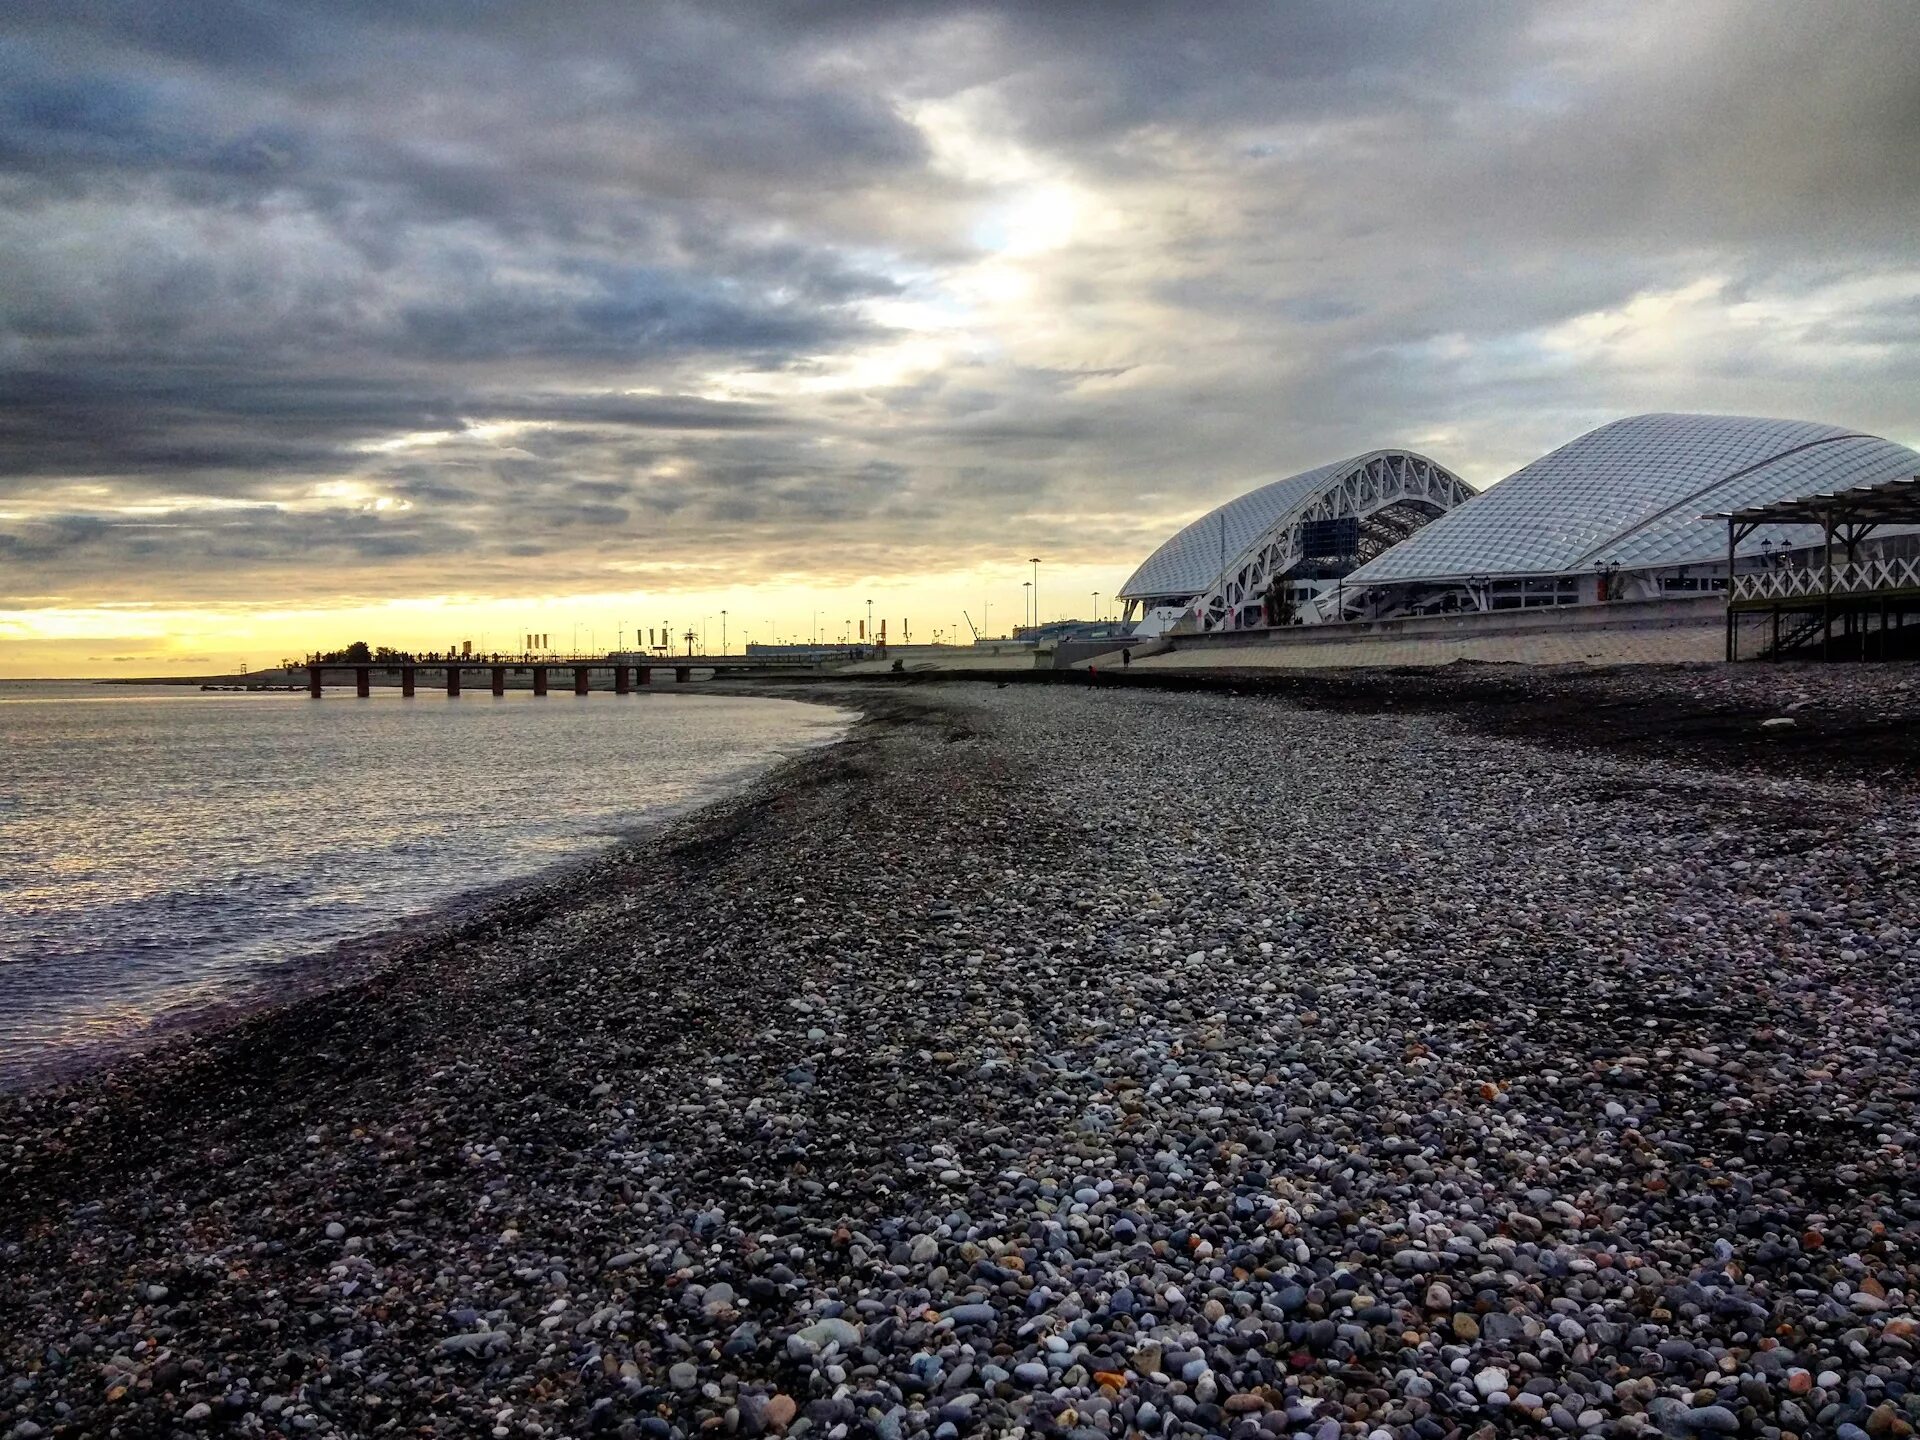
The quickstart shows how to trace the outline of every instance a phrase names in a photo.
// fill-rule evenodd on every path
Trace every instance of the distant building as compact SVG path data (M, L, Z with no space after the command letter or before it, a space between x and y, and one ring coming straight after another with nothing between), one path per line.
M1012 638L1016 642L1039 648L1064 642L1109 639L1122 641L1132 636L1136 628L1135 623L1124 620L1104 620L1096 621L1067 619L1041 623L1037 625L1015 627Z

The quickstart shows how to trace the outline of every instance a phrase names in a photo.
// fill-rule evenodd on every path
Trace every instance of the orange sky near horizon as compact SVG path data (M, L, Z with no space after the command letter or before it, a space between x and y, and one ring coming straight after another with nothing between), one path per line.
M837 637L868 611L926 640L1008 629L1037 554L1041 618L1088 617L1179 526L1260 484L1383 447L1412 448L1480 488L1606 422L1656 410L1777 417L1920 441L1920 266L1911 237L1920 180L1920 5L1858 0L1839 24L1823 8L1732 3L1368 8L1346 5L593 6L555 26L539 6L330 6L207 0L197 6L12 6L0 30L0 678L218 674L346 644L511 649L531 630L603 650L639 626L728 639Z
M0 613L0 679L176 677L266 668L317 649L338 649L355 640L401 649L440 651L470 639L477 652L516 650L527 633L544 631L558 650L578 643L583 654L632 645L635 627L672 631L676 650L684 649L686 629L704 632L708 653L719 653L724 623L727 647L737 653L745 642L793 641L834 640L867 618L869 598L876 627L885 618L890 639L900 640L902 623L910 625L912 642L971 641L967 620L999 636L1021 621L1032 567L1010 565L972 573L878 582L862 587L749 586L658 594L531 595L494 598L456 595L401 598L324 607L102 606ZM1130 571L1089 565L1048 567L1039 569L1041 618L1093 618L1097 590L1101 614L1114 615L1112 595Z

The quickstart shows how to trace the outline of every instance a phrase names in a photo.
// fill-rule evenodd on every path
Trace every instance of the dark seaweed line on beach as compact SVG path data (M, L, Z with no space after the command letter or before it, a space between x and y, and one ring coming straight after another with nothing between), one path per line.
M929 671L850 677L839 683L849 689L945 684L1041 685L1270 699L1335 716L1394 712L1453 716L1491 736L1582 751L1599 750L1765 773L1861 776L1905 785L1920 781L1920 665L1690 664L1549 667L1470 661L1434 666L1125 669L1109 656L1095 670ZM762 681L760 693L781 694L784 682ZM1792 724L1766 728L1767 719Z

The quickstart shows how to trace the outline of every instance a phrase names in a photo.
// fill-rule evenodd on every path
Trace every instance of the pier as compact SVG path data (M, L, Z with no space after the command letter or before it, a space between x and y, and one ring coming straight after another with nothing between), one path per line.
M310 697L319 699L327 685L352 683L359 698L370 697L375 673L397 677L402 697L413 698L422 671L435 674L449 697L461 696L464 676L483 677L494 697L506 694L508 675L531 675L531 693L536 697L548 696L553 671L572 676L572 693L581 697L591 693L594 672L607 672L615 695L632 694L636 686L650 686L655 671L671 670L675 684L691 684L695 670L712 674L790 672L816 667L817 660L738 656L550 656L505 658L491 655L449 657L431 656L369 662L309 659L305 663Z
M1794 657L1854 660L1912 658L1920 628L1920 560L1909 535L1887 530L1920 524L1920 477L1900 477L1874 484L1777 500L1717 515L1727 523L1725 659L1740 660L1743 628L1762 628L1761 659ZM1755 568L1750 552L1743 569L1738 548L1765 527L1799 527L1806 538L1775 550L1769 538ZM1880 554L1864 553L1861 546L1879 531L1885 540ZM1819 545L1808 544L1817 527Z

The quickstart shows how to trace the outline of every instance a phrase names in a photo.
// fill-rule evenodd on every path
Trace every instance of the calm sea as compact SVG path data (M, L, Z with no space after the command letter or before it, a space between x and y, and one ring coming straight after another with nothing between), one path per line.
M713 695L467 696L330 695L205 693L187 689L0 681L0 1088L15 1088L99 1060L211 1013L281 993L294 975L311 984L315 952L479 889L519 878L713 799L789 754L836 739L851 718L843 712L796 702Z

